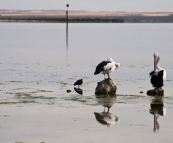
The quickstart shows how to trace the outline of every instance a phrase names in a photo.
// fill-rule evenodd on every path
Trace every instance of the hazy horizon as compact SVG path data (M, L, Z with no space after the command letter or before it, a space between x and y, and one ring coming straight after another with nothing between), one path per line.
M134 12L172 12L173 10L173 1L171 0L163 1L165 0L145 0L147 1L134 0L128 1L130 0L110 0L104 1L96 0L92 1L86 0L80 1L82 0L70 0L70 2L66 0L60 1L62 0L51 0L51 2L47 0L17 0L13 1L9 0L0 0L1 6L0 4L0 9L15 10L66 10L66 6L67 2L70 5L69 10L80 11L107 11Z

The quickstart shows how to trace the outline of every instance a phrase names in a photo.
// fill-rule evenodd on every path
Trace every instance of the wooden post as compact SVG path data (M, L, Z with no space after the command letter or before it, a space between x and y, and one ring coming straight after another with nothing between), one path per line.
M66 4L67 9L66 12L66 49L68 52L68 10L69 4Z
M68 10L69 4L67 4L66 7L67 7L66 14L66 28L68 31Z
M66 12L66 28L68 31L68 9Z

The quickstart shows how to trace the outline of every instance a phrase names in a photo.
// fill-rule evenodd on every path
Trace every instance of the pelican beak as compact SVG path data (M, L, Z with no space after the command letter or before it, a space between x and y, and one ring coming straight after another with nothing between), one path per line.
M154 57L154 71L155 73L156 69L157 57Z

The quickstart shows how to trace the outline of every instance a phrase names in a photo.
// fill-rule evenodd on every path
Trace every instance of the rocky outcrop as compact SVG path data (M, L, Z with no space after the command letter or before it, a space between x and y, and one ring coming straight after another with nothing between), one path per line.
M147 93L148 96L164 96L164 90L161 88L157 89L148 90Z
M116 83L111 79L106 79L102 81L97 83L97 86L95 90L95 94L98 95L104 95L102 94L106 95L110 94L115 95L117 88Z

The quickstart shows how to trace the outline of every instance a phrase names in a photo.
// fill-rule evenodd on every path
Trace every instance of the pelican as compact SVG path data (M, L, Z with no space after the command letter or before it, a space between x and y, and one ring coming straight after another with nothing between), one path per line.
M118 63L114 62L112 58L108 58L107 61L103 61L99 64L97 65L94 75L101 74L99 73L104 74L104 78L106 73L108 75L108 79L110 79L109 73L110 73L119 68L120 67L120 63Z
M158 53L154 53L153 57L154 55L154 71L150 72L150 74L151 80L150 80L152 85L154 85L152 86L156 88L154 89L162 88L162 86L165 86L163 84L166 79L166 70L165 70L159 66L159 63L160 57Z

